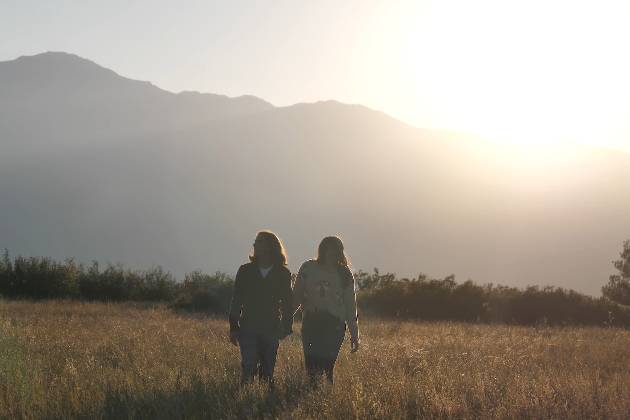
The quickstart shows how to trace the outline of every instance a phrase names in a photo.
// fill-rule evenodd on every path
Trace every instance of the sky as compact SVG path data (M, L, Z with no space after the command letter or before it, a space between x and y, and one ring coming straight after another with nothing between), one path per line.
M156 0L62 1L0 0L0 62L47 51L65 51L87 58L128 78L147 80L164 89L175 92L190 90L236 96L252 94L279 106L330 99L366 105L418 127L468 132L501 143L549 148L583 143L630 152L630 56L627 52L630 35L630 2L626 0L569 1L451 0L422 1L392 0L245 1L170 1Z

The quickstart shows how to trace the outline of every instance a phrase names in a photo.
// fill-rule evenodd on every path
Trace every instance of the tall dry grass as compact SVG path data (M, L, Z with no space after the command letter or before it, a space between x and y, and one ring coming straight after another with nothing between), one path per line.
M228 343L226 321L174 313L165 307L124 304L85 303L69 301L28 302L0 301L0 418L236 418L251 417L310 418L626 418L630 412L630 331L612 328L542 328L444 323L422 323L369 320L362 321L363 346L358 354L350 354L345 342L335 373L336 385L310 389L303 372L299 333L281 343L276 373L277 389L271 393L261 384L239 388L239 351Z

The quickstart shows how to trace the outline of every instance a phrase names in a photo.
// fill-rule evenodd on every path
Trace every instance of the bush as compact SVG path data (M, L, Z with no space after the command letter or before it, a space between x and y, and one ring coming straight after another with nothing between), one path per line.
M478 285L469 280L461 284L456 283L454 276L449 276L443 279L428 279L423 274L414 279L398 279L391 273L382 275L376 269L372 275L362 272L356 274L358 288L358 303L362 312L379 316L428 320L475 321L511 323L525 325L545 324L556 325L580 324L585 325L607 325L630 326L630 308L618 304L604 297L596 298L561 288L532 286L523 290L511 287L487 285L483 286Z
M61 263L42 257L26 257L19 256L11 260L7 250L0 261L0 294L11 297L42 299L51 298L81 298L89 300L120 301L126 300L141 301L171 301L174 297L178 284L171 274L158 267L143 271L133 271L125 269L120 265L109 264L103 272L95 261L88 269L71 259Z
M80 278L80 286L81 296L90 300L102 300L121 301L125 300L138 301L169 301L174 298L177 287L177 283L173 276L158 266L148 270L133 271L124 269L122 265L109 264L104 271L100 271L98 262L94 261L91 267L83 272Z
M560 288L531 286L523 290L518 288L492 285L479 285L469 280L459 285L453 275L440 279L431 279L424 275L411 279L405 278L399 279L392 273L381 274L376 268L372 274L361 271L355 273L360 313L403 319L439 320L473 322L497 322L530 325L540 324L561 325L577 324L630 326L630 307L620 304L608 295L598 298L583 295L574 291ZM217 272L211 275L196 271L186 274L184 281L179 284L173 276L158 266L147 270L132 271L119 264L109 264L103 270L97 261L86 268L70 259L62 263L41 257L17 257L12 260L6 250L0 259L0 296L41 299L52 298L74 298L107 301L170 301L172 308L226 315L229 309L234 280L225 273ZM629 266L619 262L618 267L623 274ZM626 242L625 247L630 253L630 243Z
M47 258L33 257L27 258L19 256L11 261L6 250L0 268L0 293L9 297L55 298L66 297L75 297L78 293L78 280L81 268L71 259L62 264Z
M620 259L613 261L613 265L617 269L618 273L610 276L609 281L602 289L603 295L609 299L618 303L626 305L630 305L630 240L624 242L622 251L620 254Z
M197 311L201 311L216 314L227 314L229 310L234 280L225 273L217 272L213 275L209 275L196 270L194 272L186 274L185 279L179 290L178 295L173 304L173 308Z

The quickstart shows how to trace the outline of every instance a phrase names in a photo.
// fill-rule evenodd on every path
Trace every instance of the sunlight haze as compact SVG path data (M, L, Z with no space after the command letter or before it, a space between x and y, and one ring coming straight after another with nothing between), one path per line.
M0 0L0 418L269 418L630 419L630 101L630 0L46 0Z
M69 1L42 2L1 0L0 5L0 61L47 51L65 51L89 58L128 77L150 81L161 88L176 92L189 90L238 96L252 94L279 106L330 99L361 104L382 111L417 127L468 132L499 143L537 146L535 154L554 154L554 147L578 143L630 151L630 60L625 48L630 35L630 3L622 1L444 1L378 1L264 2L244 1L231 3L198 1L174 4L162 1L113 1L105 3Z

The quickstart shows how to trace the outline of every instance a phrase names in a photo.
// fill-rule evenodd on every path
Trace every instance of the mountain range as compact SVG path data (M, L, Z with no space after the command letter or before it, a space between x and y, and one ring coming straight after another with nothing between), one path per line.
M118 262L134 268L160 265L178 275L197 269L232 273L246 260L257 230L268 228L278 233L288 249L290 268L295 271L303 260L314 256L319 239L331 234L341 235L355 269L390 271L406 277L423 273L436 278L455 273L457 279L516 286L555 285L597 295L613 269L611 262L620 252L623 240L630 238L630 156L620 152L575 145L547 157L544 149L495 145L470 135L416 128L365 106L328 101L279 107L253 96L230 97L196 92L171 93L144 81L131 80L83 58L68 53L51 52L0 62L0 247L17 254Z

